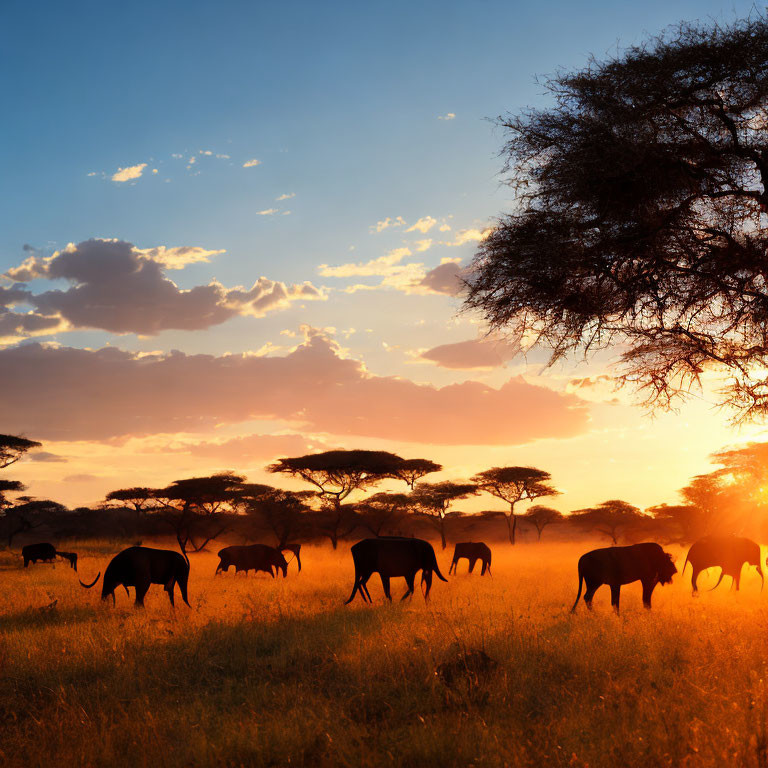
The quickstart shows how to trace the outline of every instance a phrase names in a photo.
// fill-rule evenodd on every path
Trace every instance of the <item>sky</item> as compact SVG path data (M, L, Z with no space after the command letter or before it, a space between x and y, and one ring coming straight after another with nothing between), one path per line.
M0 431L40 440L44 445L4 474L27 483L30 494L74 505L94 504L118 486L165 485L174 479L230 469L258 482L275 482L263 467L278 457L334 448L387 450L440 462L446 469L433 479L462 479L491 466L528 465L547 470L562 493L551 504L566 512L618 497L642 507L672 501L691 476L709 470L708 455L724 446L765 438L762 426L732 429L707 387L673 413L650 415L610 383L612 355L547 367L545 352L523 353L462 309L456 279L497 217L514 205L499 155L505 137L492 118L550 104L542 84L547 75L614 54L682 20L731 21L749 14L753 3L711 0L650 2L305 2L25 3L6 0L0 11L0 66L4 104L0 172ZM499 507L490 497L464 503L469 510Z

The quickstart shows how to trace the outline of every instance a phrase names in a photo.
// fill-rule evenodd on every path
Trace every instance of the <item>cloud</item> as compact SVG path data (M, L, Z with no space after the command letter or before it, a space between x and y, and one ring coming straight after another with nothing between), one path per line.
M437 220L429 215L421 218L414 224L404 231L408 233L411 232L418 231L424 234L437 224Z
M383 220L379 221L374 225L370 226L369 229L372 233L379 233L391 227L400 227L406 224L405 220L400 215L395 218L388 217Z
M266 462L279 457L302 455L313 452L328 450L332 447L319 440L309 439L302 435L294 434L266 435L253 434L222 441L184 442L160 449L164 452L183 453L202 458L214 458L221 462L233 465L245 462Z
M455 113L449 112L436 118L439 120L449 121L455 119L456 116Z
M488 228L481 230L474 228L459 231L453 241L446 242L443 244L450 246L460 246L470 242L478 242L484 240L490 235L492 228Z
M282 201L293 198L297 195L294 193L284 193L274 199L277 201Z
M424 239L420 240L416 240L414 244L417 252L423 252L429 249L433 243L433 239Z
M244 168L248 168L255 167L261 164L260 160L254 158L245 162L242 167Z
M125 182L136 179L141 178L144 168L147 168L147 163L141 163L136 165L123 168L119 168L117 172L112 175L111 179L116 182Z
M338 344L323 331L305 328L305 341L286 356L258 357L250 355L188 355L177 351L166 355L140 356L111 347L95 350L45 346L33 342L0 351L0 420L5 431L45 440L107 440L123 436L205 431L220 425L259 419L292 423L296 431L450 445L514 445L541 438L574 436L587 428L588 412L583 400L572 394L561 394L514 377L497 389L473 380L440 388L400 378L370 375L360 361L342 357Z
M63 478L63 482L76 483L88 483L96 481L102 479L102 478L96 475L84 473L76 474L69 475Z
M425 292L442 294L454 296L459 294L463 288L463 284L461 279L462 269L458 260L444 260L440 265L428 271L419 284L420 288L424 289Z
M330 266L326 264L319 265L318 271L321 276L328 277L383 276L396 274L404 268L399 264L404 257L411 255L411 251L406 246L392 250L383 256L365 263L349 263L336 266Z
M0 291L0 300L5 296L6 306L22 303L30 304L37 312L32 314L0 313L0 337L11 336L14 329L29 332L24 335L65 324L72 328L95 328L113 332L152 335L168 329L201 330L224 322L237 315L262 316L270 311L286 308L292 301L325 299L325 294L308 282L292 286L262 277L249 289L240 286L228 288L215 281L188 289L182 289L164 275L164 268L178 269L190 263L205 261L218 252L195 247L140 249L125 241L93 239L70 245L46 258L30 257L19 267L5 273L8 278L28 280L35 278L69 281L71 287L35 294L17 287Z
M144 249L134 249L137 253L169 270L175 270L182 269L190 264L199 263L209 263L212 257L227 252L223 249L215 250L209 250L199 247L184 246L174 247L159 246L154 248Z
M269 216L273 215L278 212L278 208L269 208L257 212L257 215L264 216Z
M37 451L27 454L26 459L28 461L44 463L67 463L69 460L57 454L45 451Z
M436 363L440 367L451 369L462 369L469 370L490 369L502 367L506 361L511 360L520 351L518 346L507 343L503 341L486 339L475 339L456 343L441 345L422 353L420 357L425 360Z

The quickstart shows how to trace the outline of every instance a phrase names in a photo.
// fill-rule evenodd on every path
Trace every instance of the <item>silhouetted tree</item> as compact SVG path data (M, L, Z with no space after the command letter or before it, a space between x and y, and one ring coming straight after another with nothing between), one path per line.
M537 531L539 541L541 541L543 530L549 525L563 521L564 517L562 513L552 508L541 505L534 505L519 517L531 524Z
M510 505L510 513L498 512L507 519L509 541L513 546L516 542L517 516L515 512L515 505L522 501L531 501L537 498L560 494L549 482L551 475L545 471L530 467L512 466L508 467L495 467L477 474L470 479L479 489L504 501Z
M444 468L439 464L426 459L417 459L402 459L396 466L393 476L403 481L413 490L417 481L429 474L441 471Z
M245 478L230 472L223 472L209 476L189 478L175 481L166 488L154 490L152 496L168 514L168 521L174 530L182 552L186 552L188 543L192 545L192 551L200 551L210 542L225 532L230 527L226 520L222 521L225 514L233 511L237 503ZM195 543L195 536L203 538L202 543Z
M386 528L391 533L406 516L409 509L414 503L410 494L380 492L371 496L356 506L359 524L378 538Z
M106 497L106 502L118 502L133 508L138 517L151 506L154 499L154 490L146 487L130 487L132 488L119 489L108 493Z
M455 501L464 499L477 493L477 486L472 483L457 483L448 481L437 483L419 483L409 498L415 510L420 514L425 516L440 533L442 549L446 549L447 544L445 526L446 517L450 506Z
M610 538L613 544L617 545L621 533L642 523L645 517L638 508L622 500L608 500L595 507L572 511L568 517L569 522L588 531L596 531Z
M19 493L25 490L25 486L20 481L0 480L0 512L10 506L14 503L8 497L8 493Z
M288 491L261 484L244 484L238 496L238 507L247 513L259 517L277 540L277 546L281 548L298 541L307 531L307 524L306 514L308 510L307 500L316 495L310 491L294 492Z
M654 519L658 521L668 541L678 543L682 545L689 545L706 533L706 516L701 508L694 505L670 505L665 503L647 508L646 513L652 515Z
M507 133L506 168L517 196L515 213L502 217L480 248L468 273L467 307L481 311L489 325L520 340L531 336L552 349L552 362L576 350L594 351L618 342L624 345L622 380L637 385L649 404L665 405L698 382L703 369L715 365L725 370L732 378L721 399L735 408L738 419L768 414L768 246L768 17L757 13L731 26L682 24L666 34L600 63L593 59L584 70L559 73L545 83L555 106L498 119Z
M60 503L50 500L39 500L28 496L18 497L16 505L5 509L5 516L7 544L11 548L13 540L16 536L47 524L55 523L57 518L67 513L67 508Z
M738 527L736 521L737 515L736 511L739 504L739 496L738 489L730 483L727 477L719 471L696 476L678 493L689 506L697 507L701 514L699 533L703 534L734 533Z
M41 443L16 436L0 434L0 470L18 461L26 453L33 448L40 447Z
M329 538L333 548L337 548L339 538L351 532L357 524L353 509L343 509L342 502L354 492L366 490L384 479L397 477L396 473L403 463L403 459L392 453L381 451L351 450L335 450L297 457L281 459L267 467L268 472L286 474L301 479L315 487L317 495L326 505L325 513L315 517L323 533Z

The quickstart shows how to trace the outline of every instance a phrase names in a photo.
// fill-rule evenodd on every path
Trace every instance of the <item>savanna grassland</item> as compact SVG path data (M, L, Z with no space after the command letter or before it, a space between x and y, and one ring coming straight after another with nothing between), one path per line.
M137 611L121 589L115 606L100 601L100 584L85 592L66 563L20 567L20 559L8 552L0 554L0 764L7 766L326 766L499 766L503 765L632 766L765 765L768 760L768 593L760 594L757 575L745 573L741 592L718 591L693 599L678 573L672 586L656 589L652 613L642 609L639 584L622 589L622 616L612 615L606 586L597 593L594 613L568 614L577 589L576 560L584 545L495 546L493 578L466 575L466 565L446 584L436 580L429 605L418 595L407 605L385 605L377 575L370 582L374 604L343 605L353 582L349 550L306 547L300 576L291 563L287 580L238 575L212 576L218 559L212 554L191 555L190 609L180 603L173 612L161 587L152 586L145 611ZM79 575L89 582L124 543L66 543L81 554ZM488 673L456 670L448 686L434 671L472 649L482 649L499 665ZM442 570L447 575L449 555L437 551ZM392 592L399 597L405 584L395 579Z

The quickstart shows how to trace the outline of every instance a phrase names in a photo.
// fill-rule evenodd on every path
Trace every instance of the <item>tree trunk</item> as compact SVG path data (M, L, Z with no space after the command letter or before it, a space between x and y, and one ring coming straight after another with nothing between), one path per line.
M445 550L447 546L447 543L445 533L444 522L441 518L440 529L442 549Z
M540 542L542 537L543 529L543 527L539 528L537 528L538 536L538 541Z
M516 543L516 532L517 518L513 510L507 517L508 528L508 532L510 544L514 546Z

